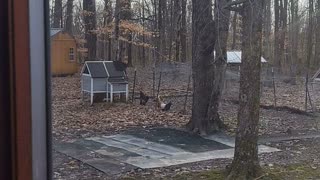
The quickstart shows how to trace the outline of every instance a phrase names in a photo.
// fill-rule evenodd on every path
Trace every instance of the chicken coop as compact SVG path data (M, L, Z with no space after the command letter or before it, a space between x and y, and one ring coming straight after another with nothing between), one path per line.
M115 94L120 95L125 93L126 101L128 101L128 83L127 76L124 70L118 69L115 65L113 61L86 61L82 69L81 74L81 85L83 97L85 93L90 94L90 103L93 104L93 99L95 94L99 94L103 93L107 94L105 100L108 102L113 102Z

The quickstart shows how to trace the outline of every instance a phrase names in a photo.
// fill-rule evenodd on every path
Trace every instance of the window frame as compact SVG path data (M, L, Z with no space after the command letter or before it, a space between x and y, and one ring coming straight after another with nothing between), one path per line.
M0 84L6 86L1 86L0 91L0 115L1 119L0 124L0 130L4 130L5 135L0 137L0 147L4 147L4 151L0 148L0 157L5 157L0 159L0 179L35 180L52 180L51 114L50 87L50 59L49 12L49 1L37 0L28 0L24 1L14 0L4 0L0 9L1 13L0 21L2 25L0 37L5 37L0 43L1 48L0 50L1 64L0 68L5 70L1 71ZM2 169L3 164L5 168Z
M72 62L76 61L75 54L75 48L74 47L70 47L69 49L68 58L70 62ZM72 59L70 58L72 55L73 58ZM71 50L72 48L72 52L71 54Z

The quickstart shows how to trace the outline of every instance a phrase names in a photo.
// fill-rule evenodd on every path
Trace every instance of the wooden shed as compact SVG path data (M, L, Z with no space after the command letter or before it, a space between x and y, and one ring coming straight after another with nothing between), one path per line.
M112 102L113 102L113 95L118 94L125 93L126 97L126 101L128 101L128 85L127 76L124 70L120 70L116 68L113 61L86 61L82 69L81 74L81 83L82 93L90 93L90 99L92 105L93 103L93 98L94 94L102 93L106 93L106 100Z
M50 33L51 39L51 72L53 76L57 76L68 75L74 74L78 72L77 53L76 41L74 37L61 29L57 29L53 28L55 29L51 29Z

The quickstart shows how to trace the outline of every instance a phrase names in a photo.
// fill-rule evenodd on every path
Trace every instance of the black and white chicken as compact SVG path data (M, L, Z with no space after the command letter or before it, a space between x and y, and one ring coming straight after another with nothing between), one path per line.
M172 105L172 102L166 103L165 104L159 95L157 98L157 100L156 98L158 108L159 108L163 111L169 111Z

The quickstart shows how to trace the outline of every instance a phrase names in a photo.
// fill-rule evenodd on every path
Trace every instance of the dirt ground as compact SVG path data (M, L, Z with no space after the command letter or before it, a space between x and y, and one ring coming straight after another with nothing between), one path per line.
M164 96L165 101L172 101L174 107L168 112L157 111L152 100L145 106L140 106L137 99L134 103L116 103L112 104L102 103L96 103L91 106L86 98L82 101L80 79L79 75L64 77L56 77L52 78L52 95L53 135L54 141L67 141L79 138L113 134L139 127L176 127L183 128L190 118L192 97L187 98L186 113L181 113L184 108L185 96L188 84L189 70L185 70L181 68L183 70L163 72L161 83L160 95ZM261 104L266 106L261 108L260 119L260 135L267 136L273 134L287 134L294 130L309 132L319 131L320 125L320 120L317 113L304 113L304 89L303 82L295 86L277 82L277 105L291 107L282 109L270 107L274 103L273 94L273 88L263 88ZM159 178L164 177L170 179L179 174L189 172L224 168L231 160L223 160L207 161L171 167L148 170L138 169L127 174L112 176L104 174L87 165L58 152L53 151L54 167L54 179L117 179L127 177L142 179ZM269 145L283 150L279 152L265 155L261 155L261 163L267 166L305 163L312 164L317 168L320 168L320 160L319 155L320 139L309 139L307 140L296 140L273 143ZM237 83L227 85L221 104L220 113L224 121L228 126L227 133L233 134L236 126L237 108ZM135 92L142 90L152 96L153 88L152 73L151 69L137 71L137 84ZM318 107L317 101L320 97L320 92L318 98L315 88L312 95L315 107ZM132 82L133 70L129 69L130 82ZM159 73L156 73L156 84L158 84ZM129 88L132 89L132 83Z

